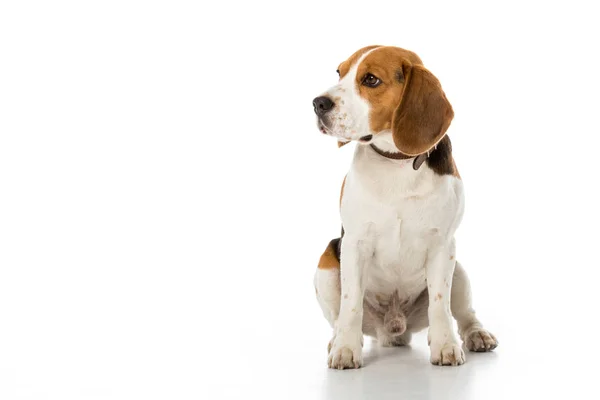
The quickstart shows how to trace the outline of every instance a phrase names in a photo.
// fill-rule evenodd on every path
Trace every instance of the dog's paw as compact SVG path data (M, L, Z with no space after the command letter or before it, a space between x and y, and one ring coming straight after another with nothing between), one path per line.
M477 329L467 334L464 341L466 347L469 351L478 352L486 352L494 350L498 346L498 342L494 335L487 331L483 329Z
M459 345L454 341L447 341L449 342L437 344L432 342L430 346L431 354L430 362L435 365L446 366L453 366L462 365L465 361L465 355L463 351Z
M327 348L327 354L329 355L333 346L333 344L335 340L336 337L335 334L329 342Z
M362 365L362 338L349 340L345 336L338 335L332 339L328 347L329 351L328 360L328 367L335 369L343 369L360 368Z

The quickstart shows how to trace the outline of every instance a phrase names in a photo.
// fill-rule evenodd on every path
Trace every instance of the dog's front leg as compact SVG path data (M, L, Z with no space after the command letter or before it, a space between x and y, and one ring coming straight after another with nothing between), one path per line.
M450 304L450 298L453 274L456 262L455 257L455 248L454 239L449 242L435 247L428 253L427 274L429 305L428 314L430 326L428 336L431 354L431 363L438 365L462 365L466 359L454 332Z
M366 240L347 235L342 239L341 254L341 303L339 316L335 327L334 338L332 339L328 358L328 364L330 368L340 369L351 368L359 368L362 364L362 354L363 334L362 330L363 312L363 301L365 286L365 272L367 265L373 254L373 245Z

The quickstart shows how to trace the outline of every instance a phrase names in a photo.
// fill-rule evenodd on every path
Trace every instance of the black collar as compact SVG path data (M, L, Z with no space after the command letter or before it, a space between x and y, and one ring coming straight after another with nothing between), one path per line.
M373 144L370 144L370 146L375 152L384 157L395 160L406 160L414 158L413 165L413 170L418 170L423 163L428 157L429 153L428 152L415 156L411 156L404 154L400 152L388 152L380 149Z

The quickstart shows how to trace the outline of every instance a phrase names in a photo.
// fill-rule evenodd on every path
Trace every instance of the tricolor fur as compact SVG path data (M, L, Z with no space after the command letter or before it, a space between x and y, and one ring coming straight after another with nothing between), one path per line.
M496 339L482 327L472 307L469 280L462 266L457 262L454 235L463 215L464 203L463 185L452 157L452 149L446 131L453 117L453 111L437 79L425 68L417 54L395 47L371 46L357 52L339 66L340 82L314 101L320 131L334 137L342 144L351 141L358 141L352 164L343 184L340 202L343 236L331 241L321 257L315 277L317 297L324 314L334 330L329 347L328 365L333 368L355 368L362 365L363 333L372 336L385 346L409 344L411 333L429 326L429 339L432 363L442 365L460 365L466 358L452 327L452 317L457 320L460 335L469 351L489 351L497 346ZM397 160L379 155L370 145L386 152L412 157L424 154L428 157L422 167L413 169L413 159Z

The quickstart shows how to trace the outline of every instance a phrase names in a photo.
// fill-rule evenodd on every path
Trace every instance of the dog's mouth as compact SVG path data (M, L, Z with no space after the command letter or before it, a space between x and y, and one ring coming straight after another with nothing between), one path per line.
M319 118L318 121L318 127L321 133L326 134L331 133L329 129L328 129L323 121Z
M336 137L341 140L348 142L349 141L356 140L360 143L367 144L373 139L373 135L371 134L363 136L358 139L354 139L339 135L334 134L333 132L321 118L318 118L318 123L317 123L319 131L323 134L332 136Z

